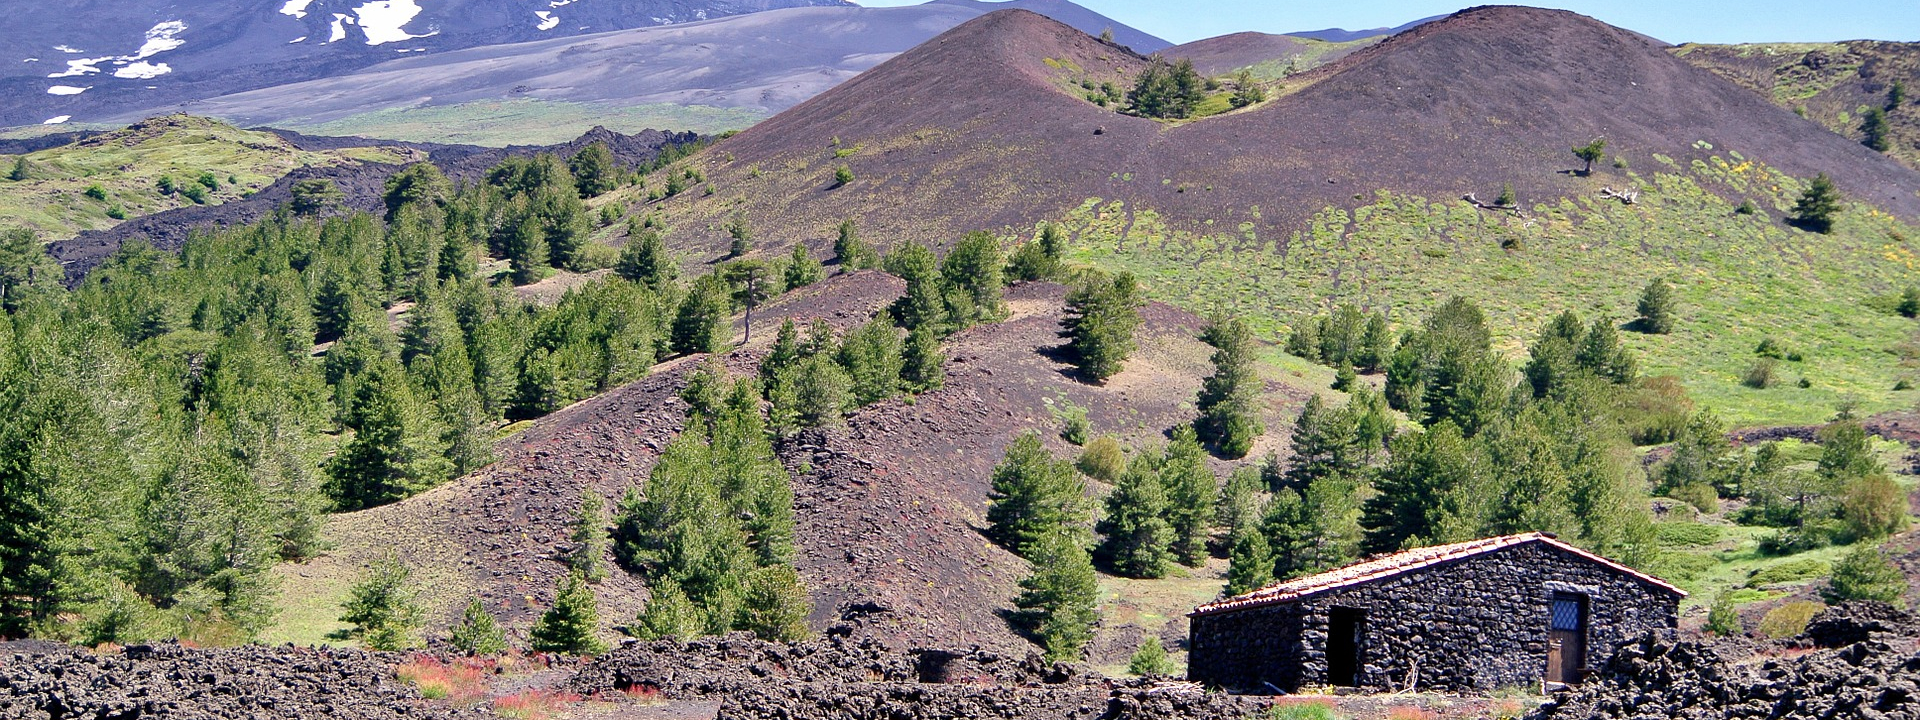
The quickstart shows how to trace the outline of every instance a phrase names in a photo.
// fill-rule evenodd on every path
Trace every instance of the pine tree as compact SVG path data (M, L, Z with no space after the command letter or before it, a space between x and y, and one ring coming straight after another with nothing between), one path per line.
M807 286L819 281L823 275L822 264L811 257L804 244L796 243L791 251L789 259L784 269L784 285L789 290Z
M1103 382L1120 371L1125 360L1135 349L1134 334L1141 323L1139 308L1144 304L1133 276L1123 272L1111 277L1095 273L1067 295L1067 314L1060 335L1068 340L1067 351L1082 374L1095 382Z
M1257 528L1249 528L1234 535L1230 551L1230 560L1225 594L1230 597L1254 591L1272 583L1275 560L1266 536Z
M787 318L777 332L775 343L760 364L759 375L764 388L771 394L780 374L797 366L807 357L799 337L798 327L793 319Z
M530 645L533 651L574 655L597 655L606 649L606 644L597 637L598 627L597 600L583 573L575 569L560 581L554 605L541 616L529 632Z
M837 229L836 241L834 247L835 260L845 272L878 266L878 257L876 251L869 245L859 238L856 224L851 218L841 222Z
M449 644L457 650L470 656L500 655L506 652L509 648L504 632L494 617L486 609L480 599L475 598L466 606L460 622L452 628Z
M1827 234L1832 233L1835 220L1841 209L1841 198L1840 194L1827 174L1821 172L1813 179L1797 201L1793 210L1793 222L1809 231Z
M421 611L416 602L416 592L411 586L411 571L390 556L374 562L365 577L351 588L348 599L342 605L344 612L338 620L354 626L355 632L369 649L386 651L402 649L412 644L411 633L421 624Z
M913 393L924 393L940 389L945 383L944 365L946 358L937 339L930 329L922 327L909 333L902 355L901 379L905 389Z
M331 268L322 275L319 287L315 290L312 308L315 320L316 340L325 342L341 338L352 325L357 316L361 315L364 305L354 284L342 272Z
M1474 471L1472 450L1455 425L1443 421L1421 432L1407 434L1395 439L1390 460L1375 482L1376 493L1364 503L1361 524L1366 530L1365 549L1372 553L1384 553L1451 540L1443 536L1443 528L1456 511L1456 493L1469 482Z
M1002 294L1005 263L996 237L987 232L973 232L967 234L952 250L943 261L942 274L947 285L958 290L967 296L976 315L966 320L994 320L1006 314Z
M796 366L781 371L769 391L771 426L784 433L802 428L835 425L843 419L844 410L851 402L851 381L843 369L827 355L815 354L800 360Z
M703 634L704 622L700 612L671 577L662 577L653 581L649 600L645 610L637 620L632 634L643 640L671 639L685 641Z
M733 306L744 309L743 327L744 331L743 343L750 343L754 310L782 290L778 285L782 280L774 267L761 260L739 260L722 266L716 270L715 275L723 279L728 287Z
M1104 537L1098 552L1117 574L1129 577L1150 579L1166 577L1174 560L1172 547L1176 532L1167 519L1169 502L1158 459L1144 455L1133 461L1106 499L1106 515L1094 529Z
M1585 163L1580 175L1591 175L1593 163L1603 158L1605 149L1607 145L1607 139L1599 138L1583 146L1576 146L1571 149L1574 155Z
M354 431L353 437L327 465L326 491L340 510L356 510L392 503L450 477L452 468L442 452L422 430L423 421L401 370L379 364L356 379L351 402L344 424Z
M629 241L623 249L614 269L615 274L631 282L642 285L657 293L664 292L676 282L679 270L677 262L666 247L663 239L658 231L644 228L636 221L629 225Z
M959 326L955 319L949 317L945 300L945 281L940 272L938 261L931 250L917 243L907 242L887 255L884 261L886 271L903 279L907 285L905 293L891 305L890 312L896 324L909 331L925 327L940 335L947 334Z
M1262 383L1255 372L1251 332L1240 319L1216 319L1202 336L1216 347L1212 357L1215 372L1204 381L1196 401L1200 416L1193 425L1201 438L1214 445L1223 457L1237 459L1245 457L1256 439L1266 431L1256 408Z
M752 229L746 217L742 214L737 216L727 224L726 229L731 240L730 245L729 258L740 258L751 252L755 244Z
M901 338L897 329L883 318L877 317L848 333L839 351L839 360L852 381L852 391L856 405L864 406L895 396L900 392L903 363Z
M1897 566L1890 562L1881 550L1869 543L1860 543L1838 564L1834 566L1828 587L1822 593L1827 601L1833 603L1851 600L1869 600L1891 603L1903 608L1907 605L1906 598L1909 589L1906 577Z
M23 306L30 297L48 294L59 288L64 274L57 263L48 255L43 245L31 230L21 229L0 230L0 309L11 313Z
M1128 666L1129 674L1142 677L1169 676L1176 671L1176 667L1170 660L1159 638L1149 637L1142 641L1136 651L1130 658Z
M727 345L729 338L725 326L727 317L731 309L728 289L724 281L712 274L697 280L676 311L671 334L671 349L678 354L712 353L721 351Z
M440 169L432 162L421 162L410 165L389 177L384 184L382 198L386 208L386 219L390 222L397 216L401 208L409 205L442 204L448 201L453 192L452 184Z
M510 264L512 282L517 285L527 285L538 281L547 275L550 261L548 239L538 216L528 212L514 227L506 243L505 253Z
M1035 572L1020 583L1023 592L1016 600L1017 607L1029 611L1034 636L1050 660L1065 661L1078 659L1084 647L1092 638L1094 624L1100 619L1096 607L1099 594L1098 579L1089 555L1074 533L1057 531L1046 533L1033 544L1031 556Z
M1663 279L1655 278L1646 285L1637 304L1637 325L1644 332L1655 334L1670 334L1676 325L1676 301L1673 295L1673 287Z
M775 642L794 642L805 638L808 633L805 622L811 606L806 590L791 565L780 564L761 568L754 573L747 586L736 628L749 632L764 640Z
M597 583L605 579L607 572L602 558L607 548L607 521L604 511L604 502L598 494L589 489L583 492L581 503L575 515L569 537L570 544L562 555L571 570L579 573L590 583Z
M1029 432L1016 439L1009 448L1003 461L994 471L987 515L989 537L1024 557L1047 535L1063 532L1078 532L1086 521L1085 490L1079 474L1070 463L1057 459L1044 448L1038 432Z
M1887 120L1886 110L1879 108L1870 108L1862 115L1861 131L1863 135L1862 144L1875 151L1884 153L1890 150L1892 146L1889 136L1890 130Z
M569 162L569 168L574 178L579 198L589 198L600 196L619 187L622 174L605 142L595 141L574 155Z
M1207 544L1218 498L1218 482L1206 464L1205 454L1191 426L1176 427L1160 472L1168 495L1167 517L1173 532L1172 549L1180 563L1197 568L1207 560Z
M1260 469L1251 465L1242 465L1233 470L1221 492L1215 519L1215 525L1226 529L1231 537L1246 529L1256 527L1264 510L1265 499L1261 491L1265 484Z

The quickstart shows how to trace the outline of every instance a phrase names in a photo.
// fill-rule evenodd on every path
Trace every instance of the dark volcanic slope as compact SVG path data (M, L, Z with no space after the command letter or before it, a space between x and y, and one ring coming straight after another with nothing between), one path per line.
M964 22L1003 7L1029 9L1092 34L1111 27L1119 41L1150 52L1167 47L1168 43L1064 0L1016 0L1004 3L943 0L910 7L815 7L771 11L704 22L494 46L420 56L406 56L354 73L210 98L183 106L188 112L225 118L243 124L313 124L380 109L448 105L485 100L536 99L627 106L662 103L744 109L766 114L777 113L829 89ZM107 119L116 122L130 121L147 110L144 106Z
M1659 152L1685 163L1704 154L1693 147L1701 140L1801 176L1830 171L1847 193L1905 217L1920 217L1920 175L1672 56L1655 41L1569 12L1489 6L1427 24L1295 80L1312 84L1254 108L1178 126L1120 115L1082 100L1070 84L1076 76L1118 76L1138 68L1141 60L1032 13L1005 11L977 19L836 89L720 144L704 156L718 191L712 198L679 197L666 204L692 235L741 210L790 237L823 237L840 218L855 217L884 236L945 241L977 228L1023 228L1100 197L1155 209L1175 228L1197 229L1206 221L1289 232L1309 213L1387 188L1445 200L1473 191L1489 198L1509 181L1528 199L1587 194L1627 180L1603 168L1591 178L1572 177L1570 146L1604 135L1612 151L1640 160ZM829 189L835 165L847 165L859 178L845 188Z
M777 448L794 477L798 569L813 593L815 630L843 621L898 648L981 646L1023 654L1030 648L1003 619L1028 564L980 535L992 470L1018 435L1037 429L1062 456L1074 449L1059 440L1054 404L1067 401L1087 409L1095 428L1135 447L1164 442L1163 430L1192 419L1191 401L1209 367L1197 317L1154 303L1143 310L1147 328L1125 371L1100 387L1077 382L1049 352L1056 344L1065 288L1048 284L1026 284L1009 290L1010 319L965 330L946 340L948 378L944 388L915 398L885 401L857 411L844 426L806 432ZM299 577L350 576L398 542L418 549L405 556L432 587L425 601L440 628L450 623L470 597L480 597L516 627L525 627L549 601L565 566L553 558L583 489L614 499L643 482L661 451L681 429L684 407L676 396L702 357L663 363L649 377L548 416L499 446L499 461L462 480L394 505L336 517L327 531L338 549L304 566L282 568ZM833 277L785 296L758 312L754 346L728 354L724 361L736 375L753 372L779 318L824 319L842 329L864 322L902 292L902 281L874 270ZM597 590L604 624L625 623L644 607L645 590L638 579L617 572ZM1286 422L1305 400L1304 393L1274 385L1266 397L1268 433L1255 449L1256 457L1283 444ZM288 595L303 598L315 585L290 581Z
M703 20L779 8L851 4L843 0L453 0L198 0L183 3L166 0L38 0L7 4L8 20L0 25L0 95L12 100L0 109L0 126L32 124L66 114L81 122L136 108L153 109L188 100L343 74L404 55ZM57 85L88 89L76 95L51 95L47 90ZM48 77L69 72L70 61L95 60L67 77Z

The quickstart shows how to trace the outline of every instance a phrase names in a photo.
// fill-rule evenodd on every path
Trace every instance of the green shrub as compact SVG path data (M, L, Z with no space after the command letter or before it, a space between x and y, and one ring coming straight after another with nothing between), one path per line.
M1772 639L1782 639L1796 636L1804 632L1811 618L1825 607L1821 603L1802 601L1788 603L1769 611L1761 620L1757 630L1762 636Z
M1760 358L1746 372L1742 379L1742 384L1752 389L1766 389L1778 384L1777 371L1777 361L1771 358Z
M1112 436L1101 436L1085 446L1075 465L1086 475L1110 484L1116 482L1125 470L1127 463L1125 452L1120 442Z
M1830 603L1851 600L1870 600L1890 603L1905 608L1905 597L1909 588L1903 572L1896 566L1876 547L1863 543L1854 548L1834 569L1829 586L1822 594Z
M1651 565L1655 575L1675 580L1685 581L1697 578L1717 565L1717 561L1709 555L1678 551L1666 551L1660 553Z
M123 207L119 205L112 205L106 211L106 215L110 218L117 220L126 220L127 214Z
M1669 493L1671 497L1686 503L1703 513L1711 514L1719 511L1719 499L1717 490L1709 483L1695 483L1678 488Z
M1828 563L1808 558L1802 558L1754 570L1743 587L1757 589L1768 585L1799 581L1826 575L1832 570Z
M1078 446L1085 446L1090 436L1091 428L1086 409L1067 402L1064 407L1056 412L1062 423L1061 437L1071 444Z
M107 194L104 188L100 185L96 183L88 186L84 192L86 196L95 200L103 201L107 199Z
M1723 536L1722 528L1715 525L1690 522L1669 522L1656 525L1660 545L1672 547L1711 545L1720 541Z
M1145 677L1154 676L1171 676L1177 671L1176 665L1172 662L1159 639L1155 637L1150 637L1143 641L1129 660L1128 672L1133 675Z
M1742 630L1740 618L1732 603L1731 593L1723 593L1712 603L1704 630L1709 633L1722 636L1730 636L1739 634Z

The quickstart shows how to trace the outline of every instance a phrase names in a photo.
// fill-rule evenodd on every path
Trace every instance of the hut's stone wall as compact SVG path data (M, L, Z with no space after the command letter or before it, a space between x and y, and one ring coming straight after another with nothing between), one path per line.
M1191 622L1189 679L1230 689L1257 692L1276 688L1287 691L1328 684L1326 651L1330 609L1336 606L1366 610L1364 645L1358 685L1373 689L1489 690L1538 684L1546 670L1551 602L1556 593L1573 593L1587 597L1586 661L1589 665L1644 631L1677 627L1678 597L1667 590L1546 543L1526 543L1442 563L1284 603L1197 616Z

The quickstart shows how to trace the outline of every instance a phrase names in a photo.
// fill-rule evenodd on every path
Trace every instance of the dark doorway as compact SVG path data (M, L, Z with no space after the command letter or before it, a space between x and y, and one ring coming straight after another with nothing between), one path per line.
M1588 609L1586 596L1567 593L1556 593L1551 600L1547 681L1568 684L1579 683L1586 660L1585 651Z
M1361 668L1364 664L1366 621L1366 611L1362 609L1341 607L1333 607L1330 611L1326 658L1328 669L1328 684L1336 686L1357 686L1361 684Z

